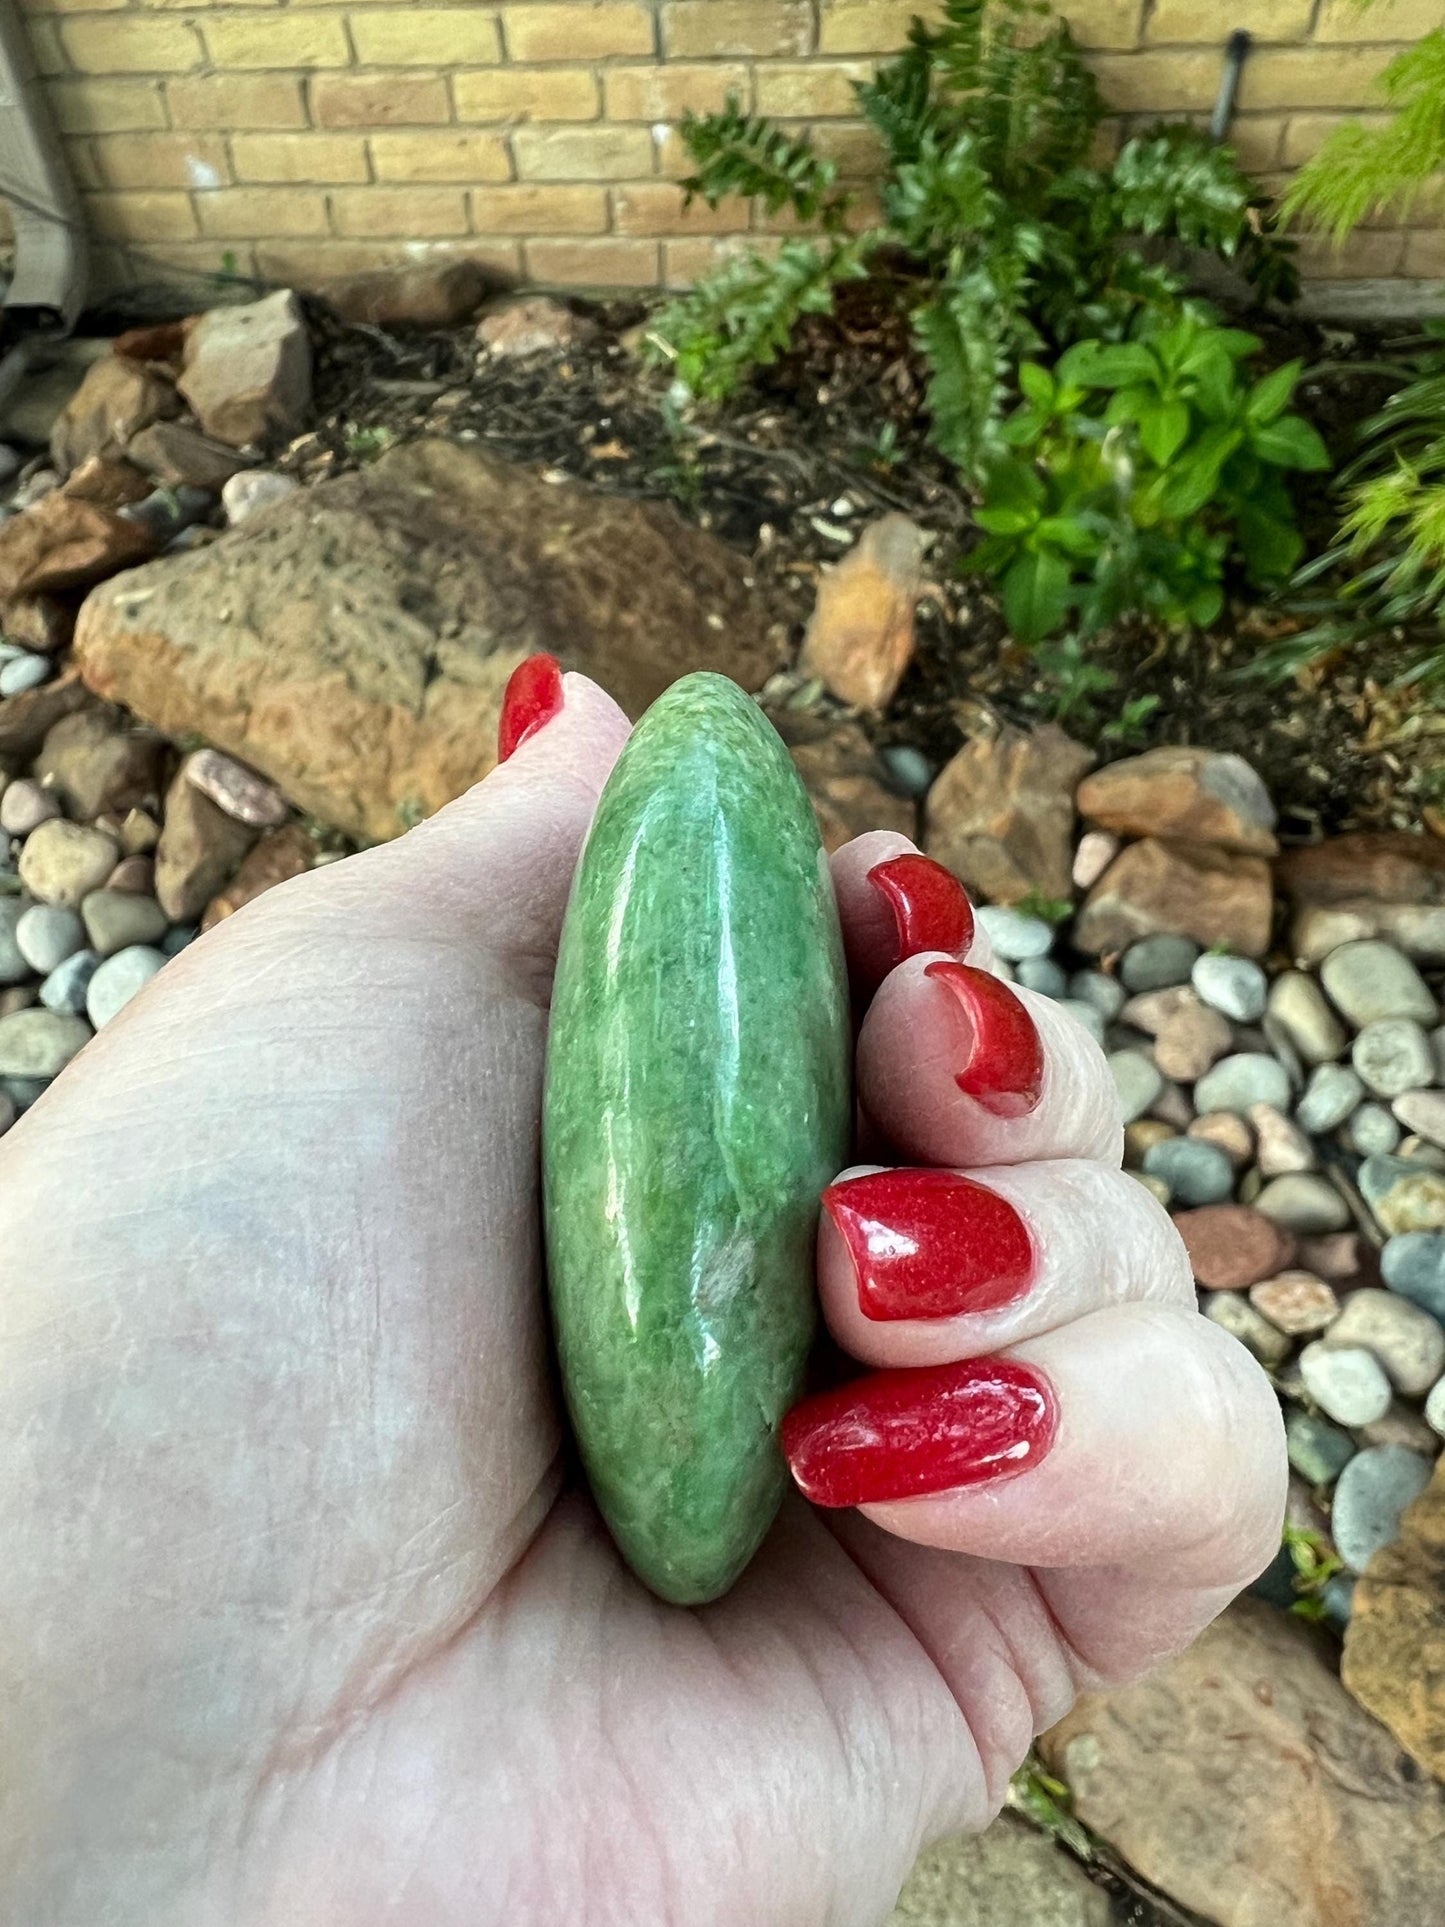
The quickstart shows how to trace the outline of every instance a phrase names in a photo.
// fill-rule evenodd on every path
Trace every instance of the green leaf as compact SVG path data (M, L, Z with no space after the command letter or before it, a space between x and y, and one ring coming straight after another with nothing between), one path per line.
M1242 430L1213 426L1203 433L1188 456L1176 465L1160 495L1160 503L1164 513L1176 519L1195 515L1209 502L1217 487L1222 466L1242 440Z
M1046 485L1031 463L1013 456L999 456L989 462L982 477L982 491L986 508L990 510L1003 509L1028 513L1031 521L1036 521L1047 499Z
M1224 606L1224 591L1218 584L1209 584L1199 589L1188 605L1189 619L1198 627L1207 628L1219 618Z
M1297 415L1288 415L1254 429L1250 437L1251 446L1259 457L1277 467L1314 471L1327 470L1331 465L1328 451L1322 439L1313 426Z
M1097 552L1100 542L1095 532L1076 516L1066 514L1045 517L1037 522L1036 539L1039 544L1046 544L1075 557L1087 557Z
M1263 582L1285 578L1294 569L1304 549L1303 539L1294 524L1242 503L1238 510L1236 525L1237 540L1251 579Z
M1034 528L1038 522L1037 512L1030 509L1014 507L983 507L974 512L974 520L977 526L990 534L1006 536L1019 536Z
M1063 354L1056 368L1059 381L1087 388L1103 387L1118 388L1134 382L1157 383L1159 375L1158 365L1150 350L1139 344L1127 343L1111 344L1093 340L1086 340L1077 343Z
M1048 411L1053 405L1058 388L1054 378L1040 363L1026 361L1020 364L1018 371L1018 383L1023 396L1042 410Z
M1158 404L1140 418L1140 441L1145 451L1159 467L1166 467L1187 439L1190 425L1190 410L1188 404L1180 399Z
M1304 363L1297 359L1272 371L1256 383L1250 393L1246 406L1246 417L1252 424L1267 424L1283 414L1289 403Z
M1001 585L1001 598L1004 614L1013 635L1022 642L1042 641L1065 621L1071 601L1069 568L1064 558L1053 550L1029 551L1018 557L1005 573Z

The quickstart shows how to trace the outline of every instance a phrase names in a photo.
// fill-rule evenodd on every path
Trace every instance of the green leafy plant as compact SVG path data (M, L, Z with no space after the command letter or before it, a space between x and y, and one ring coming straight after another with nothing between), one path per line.
M1169 128L1128 141L1111 168L1089 159L1103 111L1095 84L1065 25L1037 0L947 0L937 27L913 23L905 50L857 90L858 106L883 143L882 219L858 233L859 201L812 146L731 105L724 113L686 120L684 132L696 168L683 185L710 205L740 194L814 232L784 242L773 260L756 251L734 259L655 316L648 342L695 396L717 401L786 349L802 316L828 312L840 283L869 275L906 314L930 371L928 398L933 440L974 481L1003 446L1000 431L1021 357L1053 354L1079 339L1122 340L1147 311L1173 320L1183 302L1183 275L1152 256L1164 247L1201 247L1233 259L1270 294L1292 291L1289 255L1261 224L1257 195L1231 155L1190 128Z
M1158 694L1150 693L1125 701L1117 716L1104 723L1100 733L1102 741L1126 747L1137 747L1146 740L1146 725L1160 707L1161 699Z
M1322 1594L1329 1581L1343 1570L1343 1562L1328 1541L1313 1531L1286 1525L1283 1529L1282 1540L1295 1568L1294 1588L1298 1596L1289 1610L1300 1617L1318 1621L1327 1616Z
M1002 426L1007 451L986 466L977 521L986 534L968 565L997 579L1011 633L1024 642L1041 642L1069 624L1087 637L1129 611L1144 610L1175 626L1208 625L1222 611L1226 567L1235 560L1256 583L1285 578L1303 549L1285 473L1328 467L1328 454L1315 429L1288 408L1301 368L1295 361L1252 381L1241 366L1261 346L1256 336L1185 315L1125 342L1080 341L1064 352L1052 369L1026 362L1018 372L1024 401Z

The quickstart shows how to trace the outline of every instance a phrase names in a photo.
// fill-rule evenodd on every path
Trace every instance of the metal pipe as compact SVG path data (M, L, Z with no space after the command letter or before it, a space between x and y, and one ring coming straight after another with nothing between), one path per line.
M1210 139L1217 145L1225 141L1234 116L1242 68L1252 45L1252 37L1248 31L1238 28L1230 36L1225 49L1224 65L1219 90L1209 126Z
M15 267L3 304L3 341L10 342L29 332L69 334L80 314L86 293L87 259L82 212L35 72L28 41L9 0L0 0L0 193L10 204L15 232Z

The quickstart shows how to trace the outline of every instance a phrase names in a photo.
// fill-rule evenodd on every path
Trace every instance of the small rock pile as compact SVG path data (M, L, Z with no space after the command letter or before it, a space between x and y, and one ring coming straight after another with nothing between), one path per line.
M108 706L83 700L81 706L50 724L26 772L0 762L0 1130L4 1131L105 1023L198 934L258 894L325 858L277 790L243 766L209 748L185 756L167 782L167 770L176 760L165 741Z

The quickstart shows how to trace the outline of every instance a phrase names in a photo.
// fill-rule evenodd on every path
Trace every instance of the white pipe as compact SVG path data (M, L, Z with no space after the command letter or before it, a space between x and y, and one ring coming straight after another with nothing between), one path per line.
M82 212L34 70L27 39L8 0L0 0L0 193L11 207L15 232L15 268L3 306L8 325L3 332L12 339L20 327L68 334L81 312L86 294L87 264ZM0 362L0 388L4 383L8 368Z

